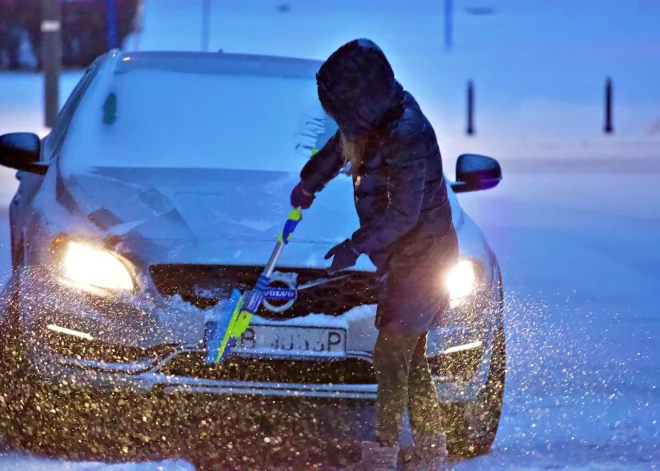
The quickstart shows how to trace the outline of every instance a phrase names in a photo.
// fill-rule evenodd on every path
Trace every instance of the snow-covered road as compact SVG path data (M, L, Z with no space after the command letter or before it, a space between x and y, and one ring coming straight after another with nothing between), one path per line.
M549 175L513 176L494 192L470 195L462 201L481 225L499 257L504 271L508 297L506 317L509 352L508 377L504 415L496 445L489 456L460 464L457 469L650 469L660 466L659 441L660 386L657 365L660 360L660 318L657 306L657 292L660 287L660 254L654 247L660 228L660 213L654 203L660 196L660 174L628 176L606 175L591 176Z

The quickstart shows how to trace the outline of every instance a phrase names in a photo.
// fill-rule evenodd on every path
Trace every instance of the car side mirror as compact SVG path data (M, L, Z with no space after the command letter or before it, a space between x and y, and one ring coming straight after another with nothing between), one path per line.
M497 160L483 155L473 154L463 154L458 157L456 165L456 182L451 185L455 193L475 191L490 189L498 185L502 178L502 173L500 165Z
M40 139L36 134L30 133L11 133L0 136L0 165L15 169L21 171L25 171L42 175L46 173L49 166L39 161L40 157Z

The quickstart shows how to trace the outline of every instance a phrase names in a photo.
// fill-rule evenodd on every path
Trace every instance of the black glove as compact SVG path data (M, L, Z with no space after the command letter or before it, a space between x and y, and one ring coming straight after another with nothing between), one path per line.
M302 181L294 187L294 188L290 196L291 205L295 208L308 209L312 204L315 198L313 194L308 192L304 187Z
M337 272L354 266L360 254L354 247L350 239L346 239L346 240L332 248L325 256L324 259L328 260L329 258L334 256L331 266L327 270L329 274L333 274Z

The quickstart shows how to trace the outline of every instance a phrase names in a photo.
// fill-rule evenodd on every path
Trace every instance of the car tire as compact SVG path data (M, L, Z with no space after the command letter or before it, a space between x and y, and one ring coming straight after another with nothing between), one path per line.
M484 386L475 399L464 404L446 404L442 406L444 417L447 421L446 425L448 450L451 456L463 458L471 458L488 453L495 439L499 425L503 404L505 384L506 360L506 352L505 331L503 322L500 322L497 328L487 380ZM503 294L501 288L499 294Z

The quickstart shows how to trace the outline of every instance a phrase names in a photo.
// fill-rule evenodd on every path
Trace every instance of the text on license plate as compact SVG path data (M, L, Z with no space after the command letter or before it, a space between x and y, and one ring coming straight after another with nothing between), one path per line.
M238 353L256 354L262 356L314 356L333 357L344 356L346 349L346 329L333 328L260 325L251 325L245 332L237 343L234 351Z

